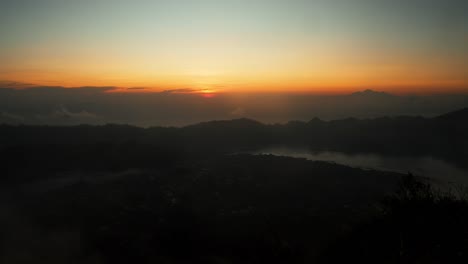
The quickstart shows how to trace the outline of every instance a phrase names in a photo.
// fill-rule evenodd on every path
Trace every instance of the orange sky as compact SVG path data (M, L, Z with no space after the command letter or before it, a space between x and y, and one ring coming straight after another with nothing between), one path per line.
M468 92L468 29L464 13L456 11L465 6L445 4L433 0L423 1L415 0L411 5L402 1L389 6L362 0L309 2L296 0L287 5L282 1L241 1L230 3L211 1L185 1L183 5L168 1L143 1L138 5L131 1L118 1L113 5L84 1L78 3L60 4L52 0L46 0L39 4L8 3L0 14L0 34L5 41L0 42L0 80L45 85L73 87L90 86L146 87L157 91L182 88L226 92L286 92L341 93L369 88L402 93Z

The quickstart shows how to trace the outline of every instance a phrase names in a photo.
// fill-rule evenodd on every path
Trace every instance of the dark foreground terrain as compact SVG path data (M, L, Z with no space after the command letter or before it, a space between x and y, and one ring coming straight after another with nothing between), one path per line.
M60 177L69 179L63 182L53 178L46 182L37 181L9 188L9 192L4 192L3 226L8 227L3 234L4 257L13 260L20 258L41 259L60 262L75 260L90 261L90 258L98 258L106 263L117 263L163 261L213 263L223 260L239 263L269 261L290 261L314 257L324 245L341 234L348 232L355 223L367 218L373 209L373 203L382 198L385 193L390 193L398 178L396 174L360 170L327 163L269 156L234 155L158 170L132 170L116 173L64 172Z
M140 128L112 125L100 127L87 126L57 127L0 126L1 175L0 214L0 263L341 263L346 262L369 263L468 263L468 208L466 190L456 184L452 190L439 191L426 178L403 174L348 167L331 163L265 155L235 154L271 145L304 145L312 148L362 152L379 150L388 153L420 153L442 157L460 166L467 166L466 109L431 119L405 117L368 120L315 121L282 125L263 125L250 120L241 120L206 123L183 128Z

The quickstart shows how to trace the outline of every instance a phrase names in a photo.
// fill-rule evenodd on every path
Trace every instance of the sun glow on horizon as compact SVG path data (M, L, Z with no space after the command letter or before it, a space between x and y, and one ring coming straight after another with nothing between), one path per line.
M138 4L128 0L92 2L88 1L58 4L53 0L33 1L5 3L0 10L0 80L4 80L46 86L78 87L83 86L102 86L123 87L112 92L159 92L182 89L216 91L204 93L236 92L344 93L367 88L392 91L397 93L468 92L468 51L466 44L468 33L468 21L463 11L467 5L415 0L410 3L353 0L341 1L274 1L253 0L225 1L171 1L159 0L142 2Z

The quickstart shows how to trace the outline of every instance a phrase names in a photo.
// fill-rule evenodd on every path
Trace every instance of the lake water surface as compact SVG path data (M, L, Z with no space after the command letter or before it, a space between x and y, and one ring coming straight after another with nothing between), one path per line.
M373 169L406 173L410 172L416 175L428 177L432 179L446 183L451 183L468 185L468 170L456 166L443 160L428 156L410 157L412 156L404 157L386 156L378 154L349 154L340 152L324 151L314 152L316 151L306 150L286 148L271 148L264 149L254 152L254 154L270 154L280 156L285 156L299 158L305 158L311 160L324 161L333 162L339 164L367 169Z

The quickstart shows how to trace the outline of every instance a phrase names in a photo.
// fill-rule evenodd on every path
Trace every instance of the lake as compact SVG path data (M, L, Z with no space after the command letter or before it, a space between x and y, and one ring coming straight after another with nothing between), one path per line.
M268 154L280 156L285 156L299 158L305 158L309 160L333 162L339 164L366 169L370 169L390 171L405 173L411 172L415 175L428 177L442 183L451 183L468 185L468 170L459 167L443 160L428 156L420 156L416 157L410 156L388 156L377 154L350 154L341 152L325 151L314 151L303 149L279 148L269 148L256 151L252 154Z

